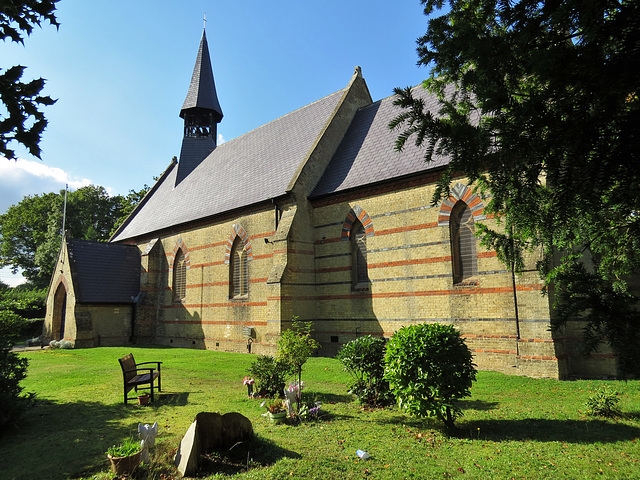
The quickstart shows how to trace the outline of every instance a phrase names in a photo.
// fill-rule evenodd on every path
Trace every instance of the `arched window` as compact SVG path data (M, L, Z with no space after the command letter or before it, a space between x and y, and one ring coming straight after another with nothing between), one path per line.
M181 248L176 253L173 268L173 285L174 301L182 301L186 296L186 270L187 272L185 256Z
M230 269L229 268L230 282L230 298L240 298L248 296L249 275L247 246L238 235L234 241L231 249L229 261Z
M368 274L366 236L365 229L361 222L356 220L353 225L350 234L351 252L352 264L351 268L352 276L352 283L354 287L369 282Z
M472 212L464 201L458 201L453 208L450 218L450 234L452 257L453 279L454 284L466 282L470 280L477 275L476 240L474 234L474 222Z

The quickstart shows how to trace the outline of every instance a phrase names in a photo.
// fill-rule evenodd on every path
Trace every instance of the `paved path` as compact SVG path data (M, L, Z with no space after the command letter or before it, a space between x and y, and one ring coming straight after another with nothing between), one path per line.
M37 346L29 346L22 344L24 345L14 345L12 349L12 351L20 352L31 351L41 350L43 347Z

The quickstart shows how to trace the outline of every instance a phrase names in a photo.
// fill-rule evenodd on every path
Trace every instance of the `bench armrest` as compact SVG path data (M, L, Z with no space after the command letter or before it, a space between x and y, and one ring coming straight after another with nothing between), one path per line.
M144 371L149 371L150 374L152 374L154 370L157 370L154 368L138 368L134 369L128 370L123 370L123 374L130 373L136 373L141 370Z
M159 362L154 361L150 362L146 362L136 363L136 366L150 364L156 364L158 365L158 369L160 369L160 365L164 362Z

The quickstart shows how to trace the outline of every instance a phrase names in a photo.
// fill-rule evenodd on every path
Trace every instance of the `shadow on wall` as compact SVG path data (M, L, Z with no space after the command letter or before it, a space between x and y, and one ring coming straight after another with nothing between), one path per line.
M205 336L201 321L201 315L197 312L192 313L181 304L175 304L170 307L161 309L157 325L157 332L156 343L160 345L168 345L173 347L202 349L206 349Z
M318 284L318 306L319 316L314 323L317 339L322 345L318 355L334 357L343 345L363 335L383 336L383 330L373 309L372 288L369 266L372 241L375 235L374 225L366 212L357 205L345 204L341 210L340 217L344 219L338 234L341 241L332 243L332 250L326 250L325 257L317 257L316 261L320 260L321 266L318 270L322 279Z

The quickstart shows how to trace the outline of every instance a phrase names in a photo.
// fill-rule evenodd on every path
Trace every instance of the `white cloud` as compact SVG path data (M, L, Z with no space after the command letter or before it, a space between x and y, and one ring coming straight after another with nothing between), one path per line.
M10 206L19 202L24 196L58 191L68 184L71 189L76 189L94 183L89 179L83 178L79 179L70 177L68 173L59 168L48 165L42 162L23 159L9 160L0 155L0 213L4 213Z
M10 206L18 203L27 195L31 195L52 192L59 192L67 183L70 189L76 189L94 183L89 179L84 178L80 179L73 178L62 169L48 165L43 162L23 159L9 160L0 155L0 214L5 213ZM11 286L15 286L26 281L20 273L14 275L10 272L10 268L0 268L0 280Z
M217 145L220 145L226 142L226 139L221 135L223 134L218 134L217 143Z
M20 272L13 274L10 267L2 267L0 270L0 281L11 287L14 287L22 283L27 282Z

